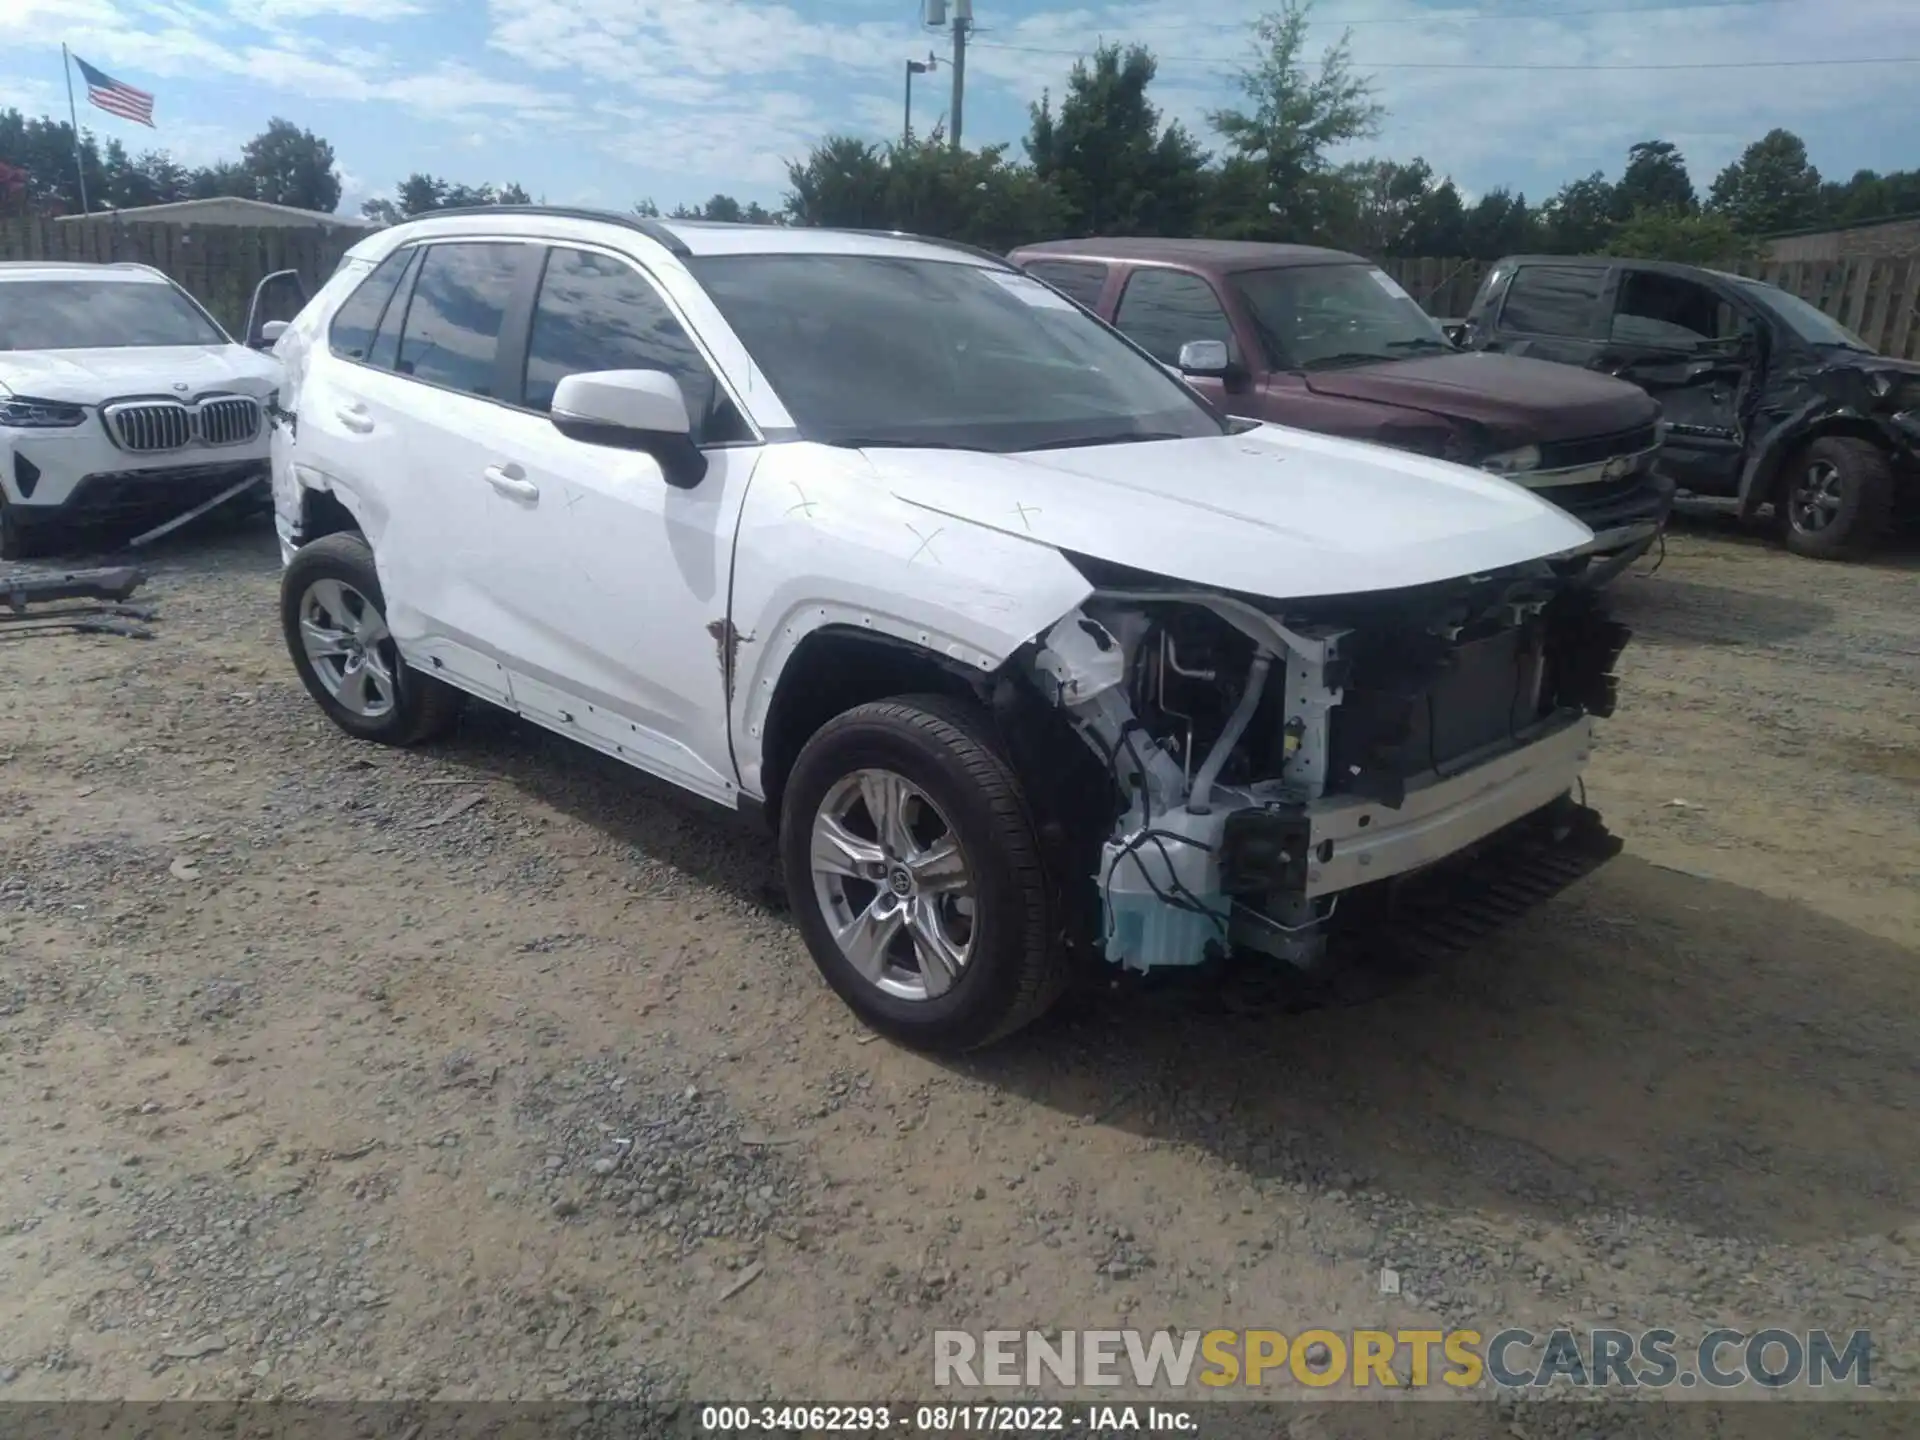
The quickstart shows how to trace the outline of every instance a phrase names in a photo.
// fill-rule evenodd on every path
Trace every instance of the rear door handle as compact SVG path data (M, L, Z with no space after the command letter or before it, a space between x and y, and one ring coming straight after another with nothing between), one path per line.
M336 411L336 417L345 428L355 433L364 434L370 433L374 428L374 422L367 412L365 406L360 404L339 407Z
M518 466L511 465L505 466L493 465L485 468L483 475L487 482L497 491L514 499L529 502L537 502L539 491L537 485L526 479Z

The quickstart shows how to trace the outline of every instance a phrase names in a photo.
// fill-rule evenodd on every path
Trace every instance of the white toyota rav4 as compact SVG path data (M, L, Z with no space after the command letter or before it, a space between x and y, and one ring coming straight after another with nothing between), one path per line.
M207 500L266 479L268 439L265 410L279 377L274 360L235 343L197 302L160 272L140 264L0 263L0 556L18 559L57 544L57 533L95 524L172 518Z
M1508 481L1401 452L1221 417L1145 353L1057 293L990 255L911 237L658 221L533 207L442 213L363 240L276 346L288 377L273 449L286 641L304 684L341 729L372 741L414 743L445 729L466 696L491 702L730 809L763 811L774 823L795 918L824 977L870 1023L913 1044L965 1048L1003 1036L1045 1011L1082 955L1137 971L1249 956L1297 970L1338 963L1343 934L1379 933L1410 877L1465 854L1544 853L1592 815L1571 800L1626 634L1553 569L1587 537L1580 523ZM1524 858L1490 867L1523 885L1472 891L1471 906L1500 916L1553 888Z

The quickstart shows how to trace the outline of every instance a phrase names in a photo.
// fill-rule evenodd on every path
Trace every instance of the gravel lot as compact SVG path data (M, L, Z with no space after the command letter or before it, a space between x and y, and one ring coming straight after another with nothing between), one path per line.
M1619 608L1638 633L1588 787L1628 852L1477 952L1366 1006L1296 1015L1215 995L1101 995L990 1054L947 1065L873 1042L818 980L783 912L770 843L749 829L496 713L473 714L451 743L405 754L354 745L301 692L278 641L272 538L256 527L181 539L152 562L157 638L0 638L0 1398L744 1396L862 1400L927 1392L933 1327L1532 1325L1872 1327L1879 1383L1920 1391L1920 561L1820 567L1708 522L1676 535L1658 572L1622 581ZM1519 1434L1576 1433L1569 1406L1538 1406Z

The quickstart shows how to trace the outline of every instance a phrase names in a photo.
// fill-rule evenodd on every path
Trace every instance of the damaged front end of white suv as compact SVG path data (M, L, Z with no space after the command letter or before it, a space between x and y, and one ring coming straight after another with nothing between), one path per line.
M1601 858L1614 848L1572 795L1591 747L1591 718L1613 711L1613 668L1630 632L1539 564L1396 591L1282 602L1216 592L1082 562L1098 588L1018 657L1035 688L1066 715L1111 782L1118 811L1098 845L1096 944L1107 960L1133 972L1192 966L1233 953L1255 953L1310 972L1323 964L1349 898L1393 899L1397 881L1539 830L1543 839L1577 843L1581 860ZM1563 854L1530 866L1518 846L1497 865L1502 885L1449 895L1424 928L1461 939L1474 932L1468 911L1503 920L1581 870ZM1360 904L1346 921L1382 920L1392 907Z

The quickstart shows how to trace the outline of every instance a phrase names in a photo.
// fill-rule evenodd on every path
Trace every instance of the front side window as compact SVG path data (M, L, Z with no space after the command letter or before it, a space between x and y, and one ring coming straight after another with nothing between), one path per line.
M1504 330L1528 334L1585 338L1596 337L1600 298L1608 273L1602 268L1529 265L1519 268L1502 307L1499 326Z
M745 437L746 429L694 342L649 281L632 266L603 254L556 247L550 252L533 316L524 385L524 403L535 410L549 410L559 381L569 374L606 370L647 369L665 371L680 383L698 439L715 442Z
M1863 339L1805 300L1779 288L1762 282L1743 280L1738 282L1741 292L1771 313L1802 339L1812 344L1875 353Z
M74 279L9 281L0 284L0 350L26 351L217 345L230 343L228 337L172 284L154 280Z
M1717 341L1733 339L1739 334L1739 318L1733 306L1707 285L1682 277L1652 271L1635 271L1623 277L1610 334L1615 342L1676 350L1690 350Z
M1051 285L1074 300L1090 309L1097 309L1108 275L1108 267L1094 261L1034 261L1023 266L1029 273Z
M496 393L497 352L502 323L520 267L532 248L512 243L445 243L428 246L408 305L396 368L404 375L482 398L500 398Z
M1384 270L1361 264L1296 266L1240 273L1234 276L1270 364L1277 370L1310 370L1399 359L1451 350L1437 323Z
M1225 425L1179 383L1078 307L1024 274L948 260L845 254L760 254L698 257L688 263L808 439L843 445L953 448L1011 452L1028 449L1222 434Z
M368 360L374 337L406 266L417 252L411 248L401 248L369 271L336 312L329 328L329 347L335 355L352 360Z
M1211 284L1198 276L1171 270L1146 269L1135 273L1128 281L1115 315L1115 325L1165 365L1177 365L1181 348L1190 341L1224 341L1232 354L1234 347L1231 325Z

